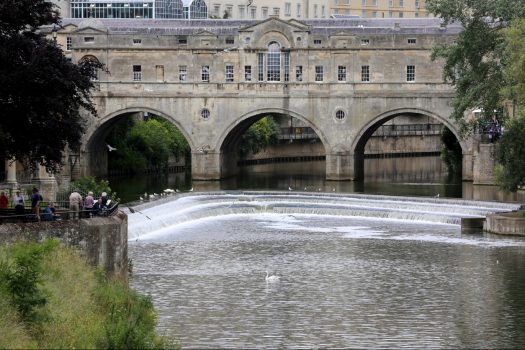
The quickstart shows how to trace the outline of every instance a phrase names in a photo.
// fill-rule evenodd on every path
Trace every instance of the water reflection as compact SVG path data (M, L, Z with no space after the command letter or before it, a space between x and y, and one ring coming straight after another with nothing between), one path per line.
M460 178L449 178L440 157L430 157L365 159L365 181L329 181L325 179L325 161L267 164L242 167L239 175L220 181L192 181L190 173L151 175L142 175L130 178L110 178L110 182L124 202L135 201L145 192L152 193L161 191L165 188L177 188L183 191L194 187L196 191L232 190L243 189L266 190L286 190L290 187L297 190L349 193L357 193L432 197L438 194L442 197L502 201L525 201L525 193L504 193L498 190L496 186L474 185L469 182L461 182Z

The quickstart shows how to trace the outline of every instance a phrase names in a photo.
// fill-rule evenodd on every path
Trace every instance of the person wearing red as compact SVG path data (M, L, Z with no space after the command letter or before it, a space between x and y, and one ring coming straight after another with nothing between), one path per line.
M8 208L8 204L9 200L4 191L3 190L0 194L0 208L3 209Z

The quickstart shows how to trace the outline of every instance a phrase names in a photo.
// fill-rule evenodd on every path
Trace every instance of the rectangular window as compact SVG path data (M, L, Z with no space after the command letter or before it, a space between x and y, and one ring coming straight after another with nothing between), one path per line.
M181 37L178 39L178 43L184 45L185 45L189 42L187 42L187 37Z
M420 8L420 0L415 0L415 8L418 9Z
M388 0L388 7L391 8L393 7L393 0Z
M378 1L376 0L372 0L372 6L376 6L377 8L378 4Z
M325 5L322 5L321 8L321 17L324 18L326 17L326 10Z
M273 15L274 15L278 17L280 14L280 8L276 7L274 7L273 10Z
M367 16L366 10L364 8L361 12L361 16L362 18L366 18Z
M220 5L218 4L214 4L213 7L213 16L218 17L220 17Z
M252 69L251 65L247 65L244 67L244 71L245 81L251 81L252 79Z
M225 10L227 17L228 18L232 18L233 7L232 5L228 5L227 7L226 5L226 12Z
M365 65L361 66L361 81L364 82L369 82L370 80L370 69L369 65Z
M72 37L68 36L66 39L66 51L71 51L72 49Z
M400 7L404 7L404 0L399 0L399 5Z
M315 66L315 81L318 82L322 82L324 78L324 67L322 66Z
M209 82L210 80L210 69L208 65L206 65L201 67L201 81L204 82Z
M344 4L346 5L350 5L350 0L344 0Z
M314 45L320 45L322 44L322 40L320 39L314 39Z
M257 10L256 7L251 7L250 10L250 15L251 19L256 19L256 14Z
M225 81L228 82L234 82L234 66L230 64L229 64L225 66Z
M284 12L285 16L290 17L291 15L291 3L287 2L285 4L285 8Z
M372 17L375 18L377 18L377 11L373 11L372 13Z
M264 81L264 65L263 67L264 61L264 54L262 53L258 53L258 81Z
M296 66L296 81L300 82L303 81L303 68L300 64L299 66Z
M94 37L84 37L84 42L87 43L94 43Z
M399 18L403 18L404 16L404 14L401 10L399 13Z
M141 81L142 79L141 65L133 65L133 81Z
M179 81L183 82L186 81L187 81L187 66L185 65L180 65L179 68Z
M370 40L368 39L361 39L361 45L366 46L370 44Z
M143 41L139 38L134 38L133 41L133 45L140 45L142 42Z
M297 17L300 18L301 16L301 4L297 4Z
M290 81L290 53L288 52L284 52L283 56L284 62L284 81L286 82Z
M415 66L413 65L407 65L406 70L407 83L408 82L414 82L415 80Z
M346 81L346 66L338 66L338 71L337 75L338 77L338 81Z
M228 38L226 38L225 43L228 44L233 44L235 43L234 38L230 37Z
M314 4L314 18L317 18L318 16L318 5L316 4Z
M245 17L245 6L238 6L239 17L240 19L244 19Z
M406 41L408 41L408 44L416 44L416 40L417 42L416 38L410 38Z
M366 6L366 0L362 0L361 3L362 6Z
M262 18L264 19L268 18L268 7L262 7Z

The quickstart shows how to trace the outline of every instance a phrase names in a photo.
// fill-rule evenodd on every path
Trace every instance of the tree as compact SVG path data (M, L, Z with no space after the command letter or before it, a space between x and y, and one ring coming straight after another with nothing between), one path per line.
M91 90L94 86L92 80L97 69L104 68L100 63L87 60L79 65L68 62L59 46L52 40L47 39L39 29L46 25L59 25L60 20L54 4L45 0L1 0L0 5L0 79L0 155L8 159L15 159L24 163L27 167L34 168L38 162L49 170L55 172L61 168L62 155L67 145L75 149L84 130L85 122L81 114L82 110L88 111L88 115L96 115L96 111L91 99Z
M271 116L267 117L264 117L250 126L250 127L242 137L240 148L240 155L243 156L249 154L249 153L256 154L270 144L278 144L279 126Z
M445 23L459 22L464 28L453 43L443 45L436 48L433 53L433 59L441 58L445 59L444 72L444 78L456 88L456 95L453 101L454 110L452 116L462 127L463 132L468 131L470 126L464 118L465 113L468 109L481 108L484 114L482 118L491 118L494 110L502 110L504 88L512 83L506 79L504 72L508 63L504 54L506 44L504 31L514 20L525 17L525 7L522 0L429 0L427 5L430 12L440 16Z

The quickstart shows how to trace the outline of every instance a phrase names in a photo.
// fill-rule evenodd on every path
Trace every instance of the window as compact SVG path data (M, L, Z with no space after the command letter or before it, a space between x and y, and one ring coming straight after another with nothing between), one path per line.
M388 0L388 7L391 8L393 7L393 0Z
M338 71L337 75L338 77L338 81L346 81L346 66L338 66Z
M408 44L416 44L416 38L410 38L407 40Z
M300 18L301 16L301 4L297 4L297 17Z
M366 10L364 8L361 12L361 16L362 18L366 18L367 16Z
M285 6L284 15L288 17L292 16L291 15L291 3L287 2L286 1Z
M201 118L205 120L207 120L210 116L210 112L207 108L203 108L201 111Z
M210 80L210 69L208 65L206 65L201 67L201 81L204 82L209 82Z
M235 43L234 38L228 37L230 38L226 38L225 43L228 44L233 44Z
M345 119L346 117L346 113L342 110L337 110L336 113L335 118L336 116L336 120L340 121Z
M322 44L322 40L320 39L314 39L314 45L320 45Z
M213 7L213 16L218 17L220 17L220 5L218 4L214 4Z
M179 68L179 81L183 82L186 81L187 81L187 66L185 65L180 65Z
M140 45L142 42L142 40L138 38L134 38L132 41L133 41L133 45Z
M274 7L273 10L273 14L278 17L280 14L280 8L276 7Z
M300 64L299 66L296 66L296 81L300 82L303 81L303 68Z
M264 61L264 54L262 53L258 53L258 81L264 81L264 65L263 67Z
M239 17L240 19L244 19L245 17L245 6L238 6Z
M317 18L318 16L318 5L316 4L314 4L314 18Z
M262 7L262 18L264 19L268 18L268 7Z
M376 6L377 8L378 4L378 1L376 0L372 0L372 6Z
M361 4L362 6L366 6L366 0L361 0Z
M400 7L404 7L404 0L399 0L399 5Z
M230 64L229 64L225 66L225 81L228 82L234 82L234 66Z
M244 71L245 81L251 81L252 79L252 67L250 65L246 65L244 68Z
M94 43L94 39L96 38L93 37L84 37L84 42L87 43Z
M178 43L181 44L183 44L184 45L188 43L187 41L187 37L181 37L178 39Z
M415 12L414 15L415 18L418 18L419 17L419 13L417 12Z
M375 18L377 18L377 11L373 11L372 13L372 17Z
M326 12L325 5L322 5L321 8L321 17L324 18L326 17Z
M66 51L71 51L72 49L72 37L68 36L66 39Z
M361 45L365 46L370 44L370 40L368 39L361 39Z
M369 82L370 80L370 68L368 65L365 65L361 66L361 81L364 82Z
M399 13L399 18L403 18L404 16L404 14L401 10Z
M226 14L227 16L227 18L232 18L233 8L233 6L231 5L230 5L226 6L225 16Z
M418 9L420 8L420 0L415 0L415 8Z
M251 19L256 19L256 7L251 7L250 10L250 15Z
M267 58L267 81L280 81L281 56L280 45L276 42L271 42L268 47Z
M344 0L344 4L346 5L350 5L350 0Z
M413 65L407 65L406 70L407 82L414 82L415 80L415 66Z
M142 79L141 65L133 65L133 81L141 81Z
M315 81L318 82L322 82L324 77L324 67L322 66L315 66Z
M284 52L283 58L284 62L284 81L286 82L290 81L290 52Z

